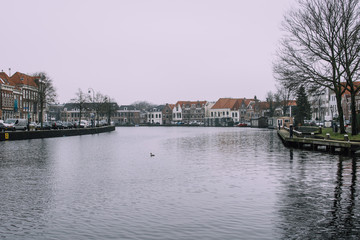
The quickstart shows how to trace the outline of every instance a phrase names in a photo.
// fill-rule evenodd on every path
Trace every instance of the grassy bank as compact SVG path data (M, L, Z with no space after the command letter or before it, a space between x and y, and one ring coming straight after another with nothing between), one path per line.
M346 134L334 133L332 129L333 128L323 128L322 130L322 134L317 135L319 136L323 136L325 138L327 133L331 134L330 135L330 138L336 140L344 140L344 135ZM351 135L351 133L346 133L348 136L350 140L359 141L360 141L360 135Z

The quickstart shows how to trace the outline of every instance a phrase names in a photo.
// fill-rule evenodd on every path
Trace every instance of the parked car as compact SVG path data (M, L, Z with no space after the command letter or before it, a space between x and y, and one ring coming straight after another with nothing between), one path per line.
M12 131L19 130L25 130L27 129L27 125L28 121L25 119L14 119L8 118L4 123L4 124L8 129L9 130L14 130Z
M35 128L37 130L50 130L52 128L52 124L48 122L43 122L43 126L41 128L41 123L38 123Z
M70 122L63 122L62 125L63 123L63 128L66 129L72 129L73 128L73 124Z
M63 123L61 121L57 121L52 123L52 128L55 129L64 129Z
M107 121L105 120L101 120L100 122L99 120L98 126L106 126L107 125Z
M86 120L81 120L80 123L80 128L85 128L89 127L89 122Z

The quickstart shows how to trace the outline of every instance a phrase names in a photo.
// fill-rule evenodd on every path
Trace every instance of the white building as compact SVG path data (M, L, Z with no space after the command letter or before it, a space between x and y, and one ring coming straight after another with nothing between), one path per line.
M152 124L156 124L161 125L163 124L162 111L164 106L158 106L153 108L149 110L148 109L147 116L147 123Z
M178 123L183 121L182 107L181 104L177 103L173 109L172 113L173 115L172 121L175 123Z

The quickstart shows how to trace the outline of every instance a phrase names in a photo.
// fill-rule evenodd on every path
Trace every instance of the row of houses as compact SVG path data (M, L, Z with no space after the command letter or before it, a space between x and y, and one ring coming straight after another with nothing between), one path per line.
M131 105L123 105L119 106L115 103L112 103L111 121L117 125L138 125L142 124L153 125L193 125L216 126L231 126L237 123L250 123L252 119L269 116L269 103L260 101L256 99L238 98L220 98L217 102L203 101L179 101L174 104L167 104L155 106L147 109L138 109ZM76 104L52 105L47 113L51 120L71 121L74 122L79 121L80 114ZM101 120L108 117L106 112L102 113L96 113L89 103L86 111L83 111L81 118L90 120L94 118ZM288 101L289 109L295 106L295 101ZM285 113L277 112L277 115L281 116Z
M118 125L124 125L151 124L160 125L181 124L213 126L229 126L235 123L249 123L252 119L256 119L272 115L279 116L292 116L297 103L293 100L281 104L275 110L271 110L269 102L261 101L255 98L221 98L214 102L208 101L179 101L174 104L166 104L153 107L146 109L138 109L131 105L120 105L112 102L111 121ZM7 75L3 70L0 74L0 119L4 120L8 118L30 118L34 121L38 121L40 111L38 101L38 86L36 77L31 76L18 72L12 75ZM95 117L102 119L107 118L109 113L96 113L90 103L81 115L75 104L68 103L66 104L46 106L43 117L47 120L78 121L80 117L89 120ZM312 113L312 120L326 124L337 118L338 114L335 94L331 91L327 89L319 94L309 97ZM342 105L344 113L344 120L351 120L350 101L350 93L344 92L342 99ZM360 111L360 95L356 96L357 110Z
M0 71L0 119L4 120L8 118L30 118L36 121L39 117L38 110L39 106L38 101L38 86L36 77L31 76L18 72L10 76L5 73L6 72Z

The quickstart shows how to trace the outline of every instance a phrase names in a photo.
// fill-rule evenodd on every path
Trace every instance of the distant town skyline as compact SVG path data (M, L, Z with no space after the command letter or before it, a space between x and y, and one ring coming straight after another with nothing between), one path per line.
M67 102L74 97L79 88L86 92L91 88L95 91L109 96L120 104L130 104L136 101L147 101L155 104L174 103L180 100L203 100L214 101L222 97L242 98L243 97L264 99L268 91L275 91L275 82L272 72L272 61L281 36L281 22L285 13L294 5L295 0L260 1L214 1L210 0L178 1L120 1L110 0L54 1L38 0L30 1L21 0L2 2L3 11L0 16L1 26L3 31L1 49L0 69L9 74L9 67L12 74L18 71L27 74L43 71L48 73L53 80L61 103Z

